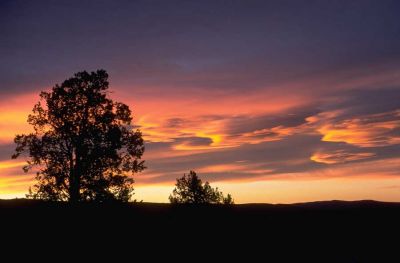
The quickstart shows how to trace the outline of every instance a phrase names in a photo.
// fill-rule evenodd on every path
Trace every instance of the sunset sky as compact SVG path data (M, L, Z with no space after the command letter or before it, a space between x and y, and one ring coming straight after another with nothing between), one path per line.
M400 202L400 2L382 0L294 1L235 1L231 0L189 1L32 1L6 0L0 3L0 198L23 197L33 182L33 175L22 173L23 159L10 160L14 149L13 136L32 130L25 120L39 98L39 93L83 70L108 70L113 99L129 104L134 113L134 122L143 132L146 142L146 171L136 175L135 198L144 201L167 202L176 178L192 170L225 192L231 193L237 203L265 202L284 203L338 199L349 200L370 199Z

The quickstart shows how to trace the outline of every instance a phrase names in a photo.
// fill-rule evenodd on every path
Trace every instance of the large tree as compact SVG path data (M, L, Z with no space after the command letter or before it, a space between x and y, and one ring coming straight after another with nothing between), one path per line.
M189 174L183 174L185 175L177 180L175 187L172 193L169 197L170 203L200 204L233 204L234 200L230 194L224 197L223 193L216 188L212 188L208 182L203 183L201 179L197 175L194 171L190 171Z
M16 152L12 158L17 158L24 153L27 158L27 164L24 168L25 172L36 166L36 175L37 183L30 191L29 197L33 198L51 200L67 200L74 202L93 200L97 201L116 200L128 201L133 193L133 182L132 175L145 169L144 163L141 159L144 151L144 142L140 131L134 128L132 121L131 111L127 105L119 102L115 102L109 98L109 85L107 72L103 70L98 70L90 73L83 71L66 80L60 85L55 85L50 92L41 92L39 102L34 106L32 114L28 118L28 122L34 127L34 132L30 134L19 135L15 136Z

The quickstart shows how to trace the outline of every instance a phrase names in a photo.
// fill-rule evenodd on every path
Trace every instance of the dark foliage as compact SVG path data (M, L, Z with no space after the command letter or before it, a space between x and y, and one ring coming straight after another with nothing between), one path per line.
M220 192L217 187L215 189L210 186L209 182L203 183L194 171L190 171L189 174L185 175L181 178L177 179L176 186L169 198L171 203L180 203L203 204L225 204L229 205L234 203L233 197L229 194L225 198L222 192Z
M32 114L28 118L28 122L34 127L34 133L15 136L16 152L12 158L16 158L26 152L28 160L23 170L27 171L35 167L37 183L30 191L28 196L32 198L58 201L67 200L74 202L91 200L100 201L115 200L128 201L133 193L133 180L130 176L145 169L144 163L141 159L144 151L144 144L140 130L133 129L131 111L127 105L109 99L109 90L108 74L103 70L89 73L84 71L65 81L60 85L55 85L50 92L42 92L40 96L41 100L34 106Z

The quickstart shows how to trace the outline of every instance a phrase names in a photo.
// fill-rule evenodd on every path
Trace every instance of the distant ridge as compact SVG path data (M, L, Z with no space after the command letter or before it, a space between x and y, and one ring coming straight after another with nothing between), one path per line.
M370 206L370 205L374 206L389 205L400 206L400 202L391 202L371 200L356 200L352 201L340 200L327 200L323 201L318 201L304 202L284 204L280 203L273 204L269 203L251 203L237 204L237 206L259 206L278 207L282 206L283 207L297 206L298 207L321 207L325 206L328 207L332 206L336 207L343 206L343 207L356 205L357 206Z
M361 208L394 207L400 207L400 202L390 202L371 200L357 200L353 201L337 200L328 200L322 201L303 202L288 204L284 204L276 203L278 204L264 203L252 203L236 204L231 207L244 208L263 208L267 209L280 208L300 208L317 209L352 208ZM50 202L39 200L35 200L23 198L16 198L14 199L0 199L0 207L9 207L23 205L53 205L57 206L57 204L62 205L69 204L66 202ZM149 206L149 207L154 206L164 207L175 206L168 203L144 202L140 202L118 203L108 203L103 205L117 205L140 206L142 207ZM89 203L81 203L81 205L89 204L92 205L102 205L102 204L93 203L87 202ZM222 205L204 205L207 206L214 207L218 207ZM185 206L197 206L195 205L182 205Z

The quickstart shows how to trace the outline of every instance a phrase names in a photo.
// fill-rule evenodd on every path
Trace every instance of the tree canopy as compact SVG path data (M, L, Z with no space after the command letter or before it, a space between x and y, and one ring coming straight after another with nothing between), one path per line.
M208 182L203 183L201 179L197 175L194 171L190 171L189 174L184 174L184 177L178 178L174 189L172 193L169 197L170 203L178 203L201 204L233 204L234 200L230 194L224 197L223 193L216 188L212 188Z
M28 123L33 126L34 132L30 134L17 135L15 139L16 151L12 158L17 158L23 153L27 158L27 164L23 169L27 171L35 167L37 183L30 191L29 197L48 200L67 200L74 202L91 200L96 201L117 200L128 201L133 193L133 186L134 181L131 176L145 168L144 163L141 159L144 152L144 143L141 132L133 127L132 120L132 112L126 104L115 102L109 98L109 88L108 75L105 70L98 70L90 73L83 71L66 80L60 85L55 85L50 92L40 92L40 101L33 107L33 112L28 118Z

